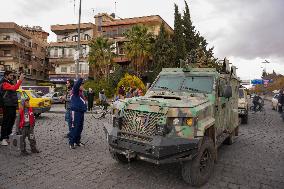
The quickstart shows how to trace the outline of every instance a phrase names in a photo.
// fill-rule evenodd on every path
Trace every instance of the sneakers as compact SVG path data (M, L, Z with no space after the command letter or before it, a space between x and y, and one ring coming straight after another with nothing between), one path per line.
M70 144L69 148L70 146L70 149L75 149L75 145L74 144Z
M80 147L84 147L85 145L84 144L80 142L81 143L76 143L76 146Z
M2 146L8 146L8 144L7 139L3 139L1 143Z
M39 153L42 152L37 149L32 149L31 152L34 153Z

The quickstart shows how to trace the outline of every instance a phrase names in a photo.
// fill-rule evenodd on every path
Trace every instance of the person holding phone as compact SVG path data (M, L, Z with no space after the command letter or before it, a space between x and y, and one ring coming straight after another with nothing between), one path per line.
M13 126L15 122L16 116L16 110L18 106L18 102L17 91L22 83L24 79L24 75L25 74L21 73L18 81L15 85L13 81L14 79L14 75L12 71L6 71L5 70L3 84L2 82L1 87L3 102L3 121L1 129L1 145L3 146L7 146L8 144L8 140L9 136L12 132Z

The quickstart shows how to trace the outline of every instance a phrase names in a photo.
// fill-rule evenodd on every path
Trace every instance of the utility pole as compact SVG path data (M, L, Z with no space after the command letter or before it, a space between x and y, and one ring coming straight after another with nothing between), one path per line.
M79 14L78 29L78 39L77 48L77 52L75 54L75 63L76 79L80 78L79 77L79 67L80 53L81 49L80 44L80 31L81 15L81 0L79 2Z

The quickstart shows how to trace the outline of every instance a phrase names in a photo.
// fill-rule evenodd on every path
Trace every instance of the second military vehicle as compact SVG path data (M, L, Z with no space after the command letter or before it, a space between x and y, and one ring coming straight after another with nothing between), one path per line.
M249 105L248 107L249 102L248 98L247 89L243 87L241 87L239 88L239 92L238 109L239 116L241 119L241 123L246 124L248 123L248 113Z
M238 135L238 96L239 82L236 76L234 67L230 68L227 61L223 69L220 73L214 68L194 68L188 65L184 68L171 68L163 69L144 97L132 98L119 101L115 107L113 117L112 126L106 125L105 128L110 152L113 158L119 162L124 163L130 162L137 159L157 164L179 162L183 163L181 172L184 181L194 186L200 186L207 182L213 170L215 161L217 158L217 148L224 142L229 144L233 143L234 136Z

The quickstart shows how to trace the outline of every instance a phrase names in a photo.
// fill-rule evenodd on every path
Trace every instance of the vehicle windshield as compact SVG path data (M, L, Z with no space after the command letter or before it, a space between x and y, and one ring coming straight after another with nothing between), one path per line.
M196 93L211 93L213 89L213 78L209 76L194 76L174 75L161 75L153 86L152 89L157 90L179 91L188 91Z
M239 98L244 98L244 93L243 89L239 89Z
M31 96L33 97L31 98L41 98L41 96L37 94L37 93L33 91L29 91Z

